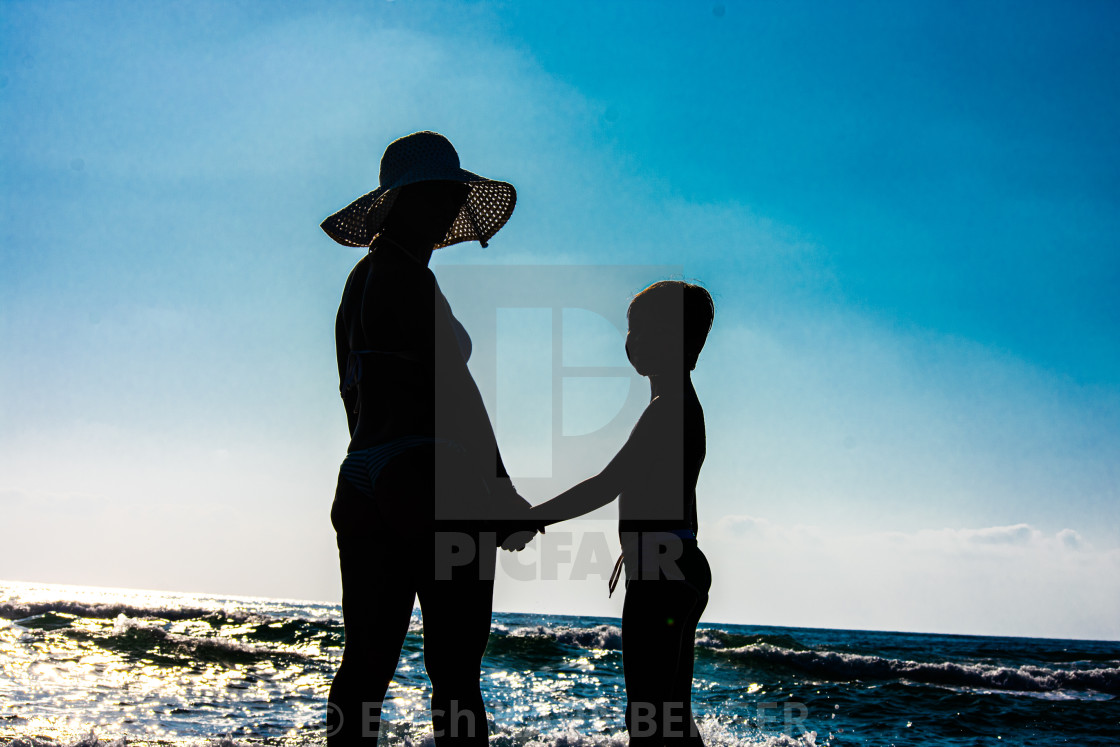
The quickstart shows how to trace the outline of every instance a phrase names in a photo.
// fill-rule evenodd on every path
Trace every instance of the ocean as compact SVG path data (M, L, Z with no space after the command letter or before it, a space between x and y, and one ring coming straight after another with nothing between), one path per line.
M341 654L343 635L339 605L299 601L55 586L0 581L0 742L22 746L111 744L322 744L326 692ZM1120 745L1120 643L796 628L703 623L698 633L693 705L708 745L1073 745ZM624 747L627 743L621 715L624 692L618 619L496 613L481 678L491 718L491 744L501 747ZM382 745L432 745L428 685L422 663L423 625L417 610L385 706Z

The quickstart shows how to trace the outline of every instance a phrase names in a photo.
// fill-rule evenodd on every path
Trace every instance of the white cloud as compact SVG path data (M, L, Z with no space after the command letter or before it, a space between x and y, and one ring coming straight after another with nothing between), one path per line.
M1062 529L1056 536L1059 543L1071 549L1080 549L1085 548L1087 544L1083 537L1077 532L1071 529Z
M962 340L889 327L854 312L823 308L812 314L804 310L776 319L761 318L748 308L736 318L718 316L696 375L697 388L707 413L708 455L701 477L701 509L710 515L737 514L747 510L787 524L810 523L882 530L899 526L1009 526L1020 520L1054 531L1072 524L1091 542L1117 543L1115 465L1120 448L1115 421L1120 411L1096 393L995 350ZM990 542L1012 542L1015 531L977 536Z
M712 564L715 581L707 619L769 624L941 632L1116 639L1120 632L1120 548L1096 549L1071 528L1050 534L1025 523L1006 526L862 532L812 525L781 524L751 515L727 515L702 528L701 543Z
M1012 544L1021 545L1026 544L1041 537L1041 533L1026 524L1018 524L1010 526L995 527L973 530L959 530L956 534L957 540L967 543L992 544Z

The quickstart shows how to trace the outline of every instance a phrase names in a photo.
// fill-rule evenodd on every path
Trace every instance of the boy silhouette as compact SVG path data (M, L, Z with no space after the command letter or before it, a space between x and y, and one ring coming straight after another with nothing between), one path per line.
M531 526L537 527L583 515L619 498L619 531L627 580L622 622L623 660L627 694L626 721L631 745L703 744L690 711L695 629L707 602L711 579L710 568L697 543L696 483L706 450L703 412L690 377L714 319L712 296L700 286L678 281L660 281L639 292L628 308L627 356L638 373L650 379L651 399L624 446L601 472L531 510ZM618 565L611 580L612 593L620 569Z

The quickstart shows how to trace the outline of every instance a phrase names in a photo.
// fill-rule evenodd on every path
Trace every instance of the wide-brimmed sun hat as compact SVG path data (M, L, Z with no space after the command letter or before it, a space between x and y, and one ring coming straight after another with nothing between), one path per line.
M428 181L454 181L469 184L470 190L465 202L444 239L436 244L436 249L460 242L478 240L484 248L490 239L508 221L516 202L516 191L510 183L487 179L460 167L459 157L451 143L441 134L429 131L414 133L393 141L386 149L380 164L379 187L359 198L322 222L321 227L335 242L349 246L367 246L380 231L400 188L413 183Z

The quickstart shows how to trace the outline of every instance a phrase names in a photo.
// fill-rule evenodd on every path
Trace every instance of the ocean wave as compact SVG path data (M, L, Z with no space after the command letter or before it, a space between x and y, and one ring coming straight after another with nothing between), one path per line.
M622 646L621 630L618 626L601 624L592 627L578 628L562 625L547 626L543 625L516 627L506 633L507 637L553 642L564 645L587 649L612 650L621 650Z
M125 655L158 661L170 665L203 661L233 665L292 658L302 660L314 658L318 652L247 643L222 636L200 636L188 635L167 631L158 623L148 620L130 618L122 614L116 618L109 633L81 630L69 631L67 635L89 639L100 647L116 651Z
M594 650L622 650L622 630L618 625L600 624L589 627L576 627L565 625L535 625L514 627L507 630L499 626L492 631L493 636ZM747 635L731 633L717 628L703 628L696 631L695 645L698 650L709 650L715 653L749 645L766 643L794 650L805 649L793 636L778 634L763 634Z
M0 603L0 618L18 621L33 618L49 613L59 613L97 619L113 619L122 614L132 618L152 618L173 621L194 619L205 620L223 620L238 623L248 622L261 617L252 613L236 610L228 610L218 607L140 606L121 603L104 603L59 600L55 601L27 603L6 601Z
M1091 690L1107 693L1120 693L1120 668L1103 668L1084 670L1066 670L1027 665L1012 667L975 663L940 662L930 663L830 651L795 650L767 643L758 643L724 650L720 653L749 661L788 666L830 679L855 680L906 680L928 684L989 688L993 690L1035 692L1066 690Z
M65 743L65 747L126 747L128 740L124 737L107 740L99 737L92 729L89 734L72 741ZM60 747L60 741L47 737L17 737L8 743L8 747Z
M131 743L129 738L123 736L114 738L99 736L94 729L88 734L68 742L63 742L47 737L18 737L7 743L7 747L126 747ZM238 741L228 737L220 737L207 740L186 740L173 742L184 747L258 747L257 744Z
M66 601L26 603L0 601L0 619L8 619L24 627L45 630L56 630L72 627L77 619L153 621L160 623L201 623L214 631L221 631L222 638L203 636L197 640L213 641L232 636L263 644L275 644L285 648L302 647L314 644L327 648L341 647L343 640L343 624L333 619L317 620L291 616L280 618L263 614L217 607L141 606L119 603L93 603ZM419 622L414 619L410 625L410 634L421 630Z
M497 733L491 735L489 740L492 747L627 747L631 741L625 732L601 734L586 734L572 728L542 732L532 728L514 729L500 728ZM725 726L715 721L701 720L698 724L703 742L710 747L825 747L816 742L816 732L807 732L798 737L781 734L769 734L757 732L749 736L735 735ZM403 747L435 747L430 732L417 741L405 740Z
M249 640L265 643L275 643L287 645L301 645L316 642L323 646L341 646L343 641L343 626L341 622L332 622L313 621L300 618L290 618L283 620L266 621L241 628L239 633Z
M492 747L628 747L629 739L625 732L598 734L584 734L571 727L561 730L541 731L535 728L500 726L490 734L489 743ZM724 725L714 720L700 720L698 724L704 744L710 747L826 747L826 743L817 742L817 732L806 732L799 736L783 734L770 734L759 731L748 736L736 735ZM47 738L20 737L9 743L9 747L127 747L129 740L124 737L101 737L92 729L89 734L67 743ZM393 747L435 747L432 732L416 733L407 729L398 734L390 730L378 741ZM242 741L228 737L218 737L209 739L174 740L174 743L188 747L253 747L258 743ZM321 744L320 740L313 739L302 744L314 745Z
M783 634L758 634L748 635L732 633L718 628L701 628L696 631L695 643L696 649L710 649L714 650L738 648L748 645L766 643L794 650L802 650L806 648L792 636Z
M131 648L148 648L153 644L162 652L167 652L179 657L230 662L243 662L274 658L277 653L274 649L245 643L221 637L195 636L172 633L151 622L129 618L121 614L114 622L113 638ZM298 652L286 652L298 656Z

